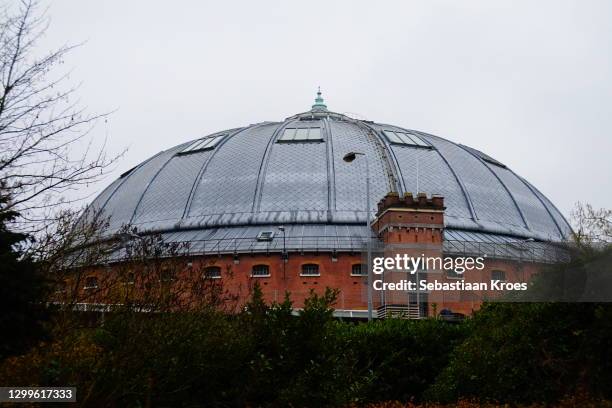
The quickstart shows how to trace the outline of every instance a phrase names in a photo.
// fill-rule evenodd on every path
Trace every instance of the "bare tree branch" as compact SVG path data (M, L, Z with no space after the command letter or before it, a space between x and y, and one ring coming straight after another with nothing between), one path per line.
M22 0L16 8L7 8L0 12L0 184L12 200L4 211L18 211L22 216L20 220L33 229L36 222L47 222L50 218L39 210L52 208L66 202L65 193L95 182L108 171L121 155L108 157L105 152L106 142L96 148L91 131L97 121L107 119L108 114L89 114L74 100L77 87L68 86L69 73L58 72L58 66L64 63L64 57L79 45L65 45L40 57L36 45L48 27L48 20L36 0Z

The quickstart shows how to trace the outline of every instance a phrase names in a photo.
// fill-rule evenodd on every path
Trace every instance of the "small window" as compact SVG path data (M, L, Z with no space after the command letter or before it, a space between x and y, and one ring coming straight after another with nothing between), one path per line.
M262 231L258 234L257 239L259 241L272 241L272 240L274 237L274 232L272 231Z
M204 276L205 278L212 279L217 279L221 278L221 268L217 266L211 266L206 268L205 267Z
M460 144L461 147L467 150L474 155L480 158L486 162L503 168L507 168L505 167L507 166L488 155L476 149Z
M254 277L269 277L270 275L269 265L254 265L252 269L252 274L250 274Z
M498 270L494 270L491 272L491 276L492 280L506 281L506 275L504 271Z
M56 291L54 292L59 293L65 293L67 290L68 285L66 281L61 281L57 283Z
M411 133L405 132L393 131L385 130L383 132L390 143L414 146L425 147L430 148L431 146L425 142L418 136Z
M367 275L366 271L365 270L362 265L363 264L353 264L351 270L351 275L354 276L363 276Z
M212 136L197 140L189 145L178 154L185 154L197 152L212 149L222 140L225 135L215 135L217 136Z
M138 166L135 166L130 169L126 171L119 176L119 178L124 178L133 172Z
M301 270L301 275L304 276L319 276L320 274L319 269L319 265L315 264L303 264Z
M125 278L125 284L128 285L133 285L135 282L135 277L134 273L131 272L127 274Z
M97 289L98 287L98 281L97 277L91 276L90 276L86 278L85 285L84 289Z
M278 142L321 142L323 141L320 127L312 127L308 128L286 128L281 136L278 140Z
M160 281L163 282L170 282L173 280L174 280L173 272L168 269L164 268L165 269L162 269L160 276Z
M464 279L464 275L463 273L459 273L453 270L447 270L446 273L446 275L448 279Z

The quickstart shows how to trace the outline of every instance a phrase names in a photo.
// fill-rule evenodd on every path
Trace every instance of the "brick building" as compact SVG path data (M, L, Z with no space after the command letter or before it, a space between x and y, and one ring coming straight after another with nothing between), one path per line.
M531 275L541 264L556 261L554 243L568 238L571 230L563 216L540 191L505 165L478 150L423 132L354 118L328 110L319 92L312 109L278 122L262 122L201 137L159 153L115 179L90 205L87 214L109 216L108 236L115 234L126 224L134 226L141 235L157 233L167 242L187 242L197 262L205 262L209 276L222 280L228 288L240 289L245 297L255 281L260 283L268 300L280 300L288 290L298 308L311 289L321 290L327 286L340 289L336 314L348 317L365 317L367 305L364 250L369 242L378 249L401 244L404 251L442 256L487 256L486 269L458 276L451 271L427 271L440 274L438 279L476 281L493 277L508 281L521 280ZM414 318L445 309L468 314L480 304L479 298L468 293L450 294L445 298L432 299L427 293L374 293L374 307L381 318L394 308L402 308ZM345 159L350 151L357 154L352 162Z

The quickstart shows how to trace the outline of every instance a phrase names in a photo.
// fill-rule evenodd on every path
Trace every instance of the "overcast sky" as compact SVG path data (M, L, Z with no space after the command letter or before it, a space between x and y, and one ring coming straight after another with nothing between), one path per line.
M111 153L130 148L114 172L96 187L99 191L121 173L163 149L211 132L267 120L276 121L309 109L319 84L331 111L352 113L368 119L426 131L479 149L501 161L534 184L567 215L577 199L612 209L612 1L591 1L329 1L100 1L56 0L48 3L51 25L39 49L55 48L67 42L87 42L67 59L73 83L83 82L78 95L91 112L116 111L106 124L100 123L94 134L107 137Z

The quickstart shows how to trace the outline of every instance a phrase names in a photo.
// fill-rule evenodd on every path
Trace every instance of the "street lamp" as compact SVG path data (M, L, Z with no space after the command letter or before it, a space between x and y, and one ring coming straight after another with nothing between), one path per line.
M283 236L283 250L282 254L283 266L283 279L287 278L286 277L286 264L288 259L286 249L286 247L285 226L280 226L279 225L278 230L282 232Z
M365 207L366 219L366 225L368 233L367 250L367 271L368 275L367 282L367 293L368 315L368 321L372 321L373 316L373 295L372 280L373 280L371 268L372 257L371 240L370 202L370 178L369 163L367 155L361 152L348 152L343 158L344 162L351 163L359 156L363 156L365 161L366 169L366 203Z

